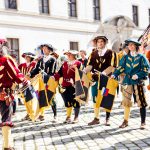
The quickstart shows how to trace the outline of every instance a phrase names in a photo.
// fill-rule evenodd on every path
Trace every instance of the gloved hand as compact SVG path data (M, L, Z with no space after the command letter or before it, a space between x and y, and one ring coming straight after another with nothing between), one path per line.
M132 76L133 81L134 80L137 80L138 78L138 76L136 74Z

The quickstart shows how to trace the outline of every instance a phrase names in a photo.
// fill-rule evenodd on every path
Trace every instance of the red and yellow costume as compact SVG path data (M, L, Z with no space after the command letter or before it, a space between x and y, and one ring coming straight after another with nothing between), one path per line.
M10 142L11 128L13 125L12 121L11 120L11 113L12 115L11 108L11 101L13 100L12 89L13 84L18 83L24 83L24 85L27 84L27 80L24 77L22 73L21 74L17 66L14 61L13 61L11 57L0 55L0 111L2 118L2 122L0 125L2 127L3 143L4 150L6 149L11 150Z
M36 62L34 61L33 60L30 64L24 63L20 64L18 67L23 74L26 75L32 71L35 67L36 66Z

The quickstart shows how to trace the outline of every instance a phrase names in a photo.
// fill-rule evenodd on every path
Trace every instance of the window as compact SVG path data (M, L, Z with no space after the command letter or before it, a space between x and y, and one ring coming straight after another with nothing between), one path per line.
M40 13L49 14L49 0L39 0L39 5Z
M70 42L70 50L78 50L78 42Z
M138 18L138 6L134 6L133 4L132 8L133 14L133 21L137 27L139 25Z
M96 20L100 20L100 0L93 0L93 3L94 7L93 5L94 11L94 19Z
M150 23L150 9L148 10L149 18L149 25Z
M19 39L15 38L9 38L7 39L9 46L10 50L11 48L10 55L15 55L16 57L17 62L19 63Z
M69 13L70 17L77 17L77 11L76 0L68 0L69 8Z
M6 8L13 9L17 9L17 0L5 0L5 4Z

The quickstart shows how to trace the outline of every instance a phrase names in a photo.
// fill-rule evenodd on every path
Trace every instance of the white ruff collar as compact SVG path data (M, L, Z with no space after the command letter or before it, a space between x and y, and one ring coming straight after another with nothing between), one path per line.
M131 56L136 57L137 56L137 52L135 50L134 52L130 52Z
M107 50L106 47L102 49L98 49L98 52L99 56L104 56L104 54L105 54Z
M51 57L51 55L44 55L43 60L45 64Z

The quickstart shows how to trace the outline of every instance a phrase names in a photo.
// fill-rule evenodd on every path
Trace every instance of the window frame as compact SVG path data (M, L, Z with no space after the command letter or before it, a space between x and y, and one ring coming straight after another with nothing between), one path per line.
M7 40L9 45L10 50L13 50L13 51L10 51L10 53L9 54L16 54L18 58L17 60L18 65L20 63L20 44L19 44L19 38L8 37ZM18 44L17 47L18 47L18 49L15 49L13 48L14 46L13 45L14 45L14 40L17 40L17 43ZM14 52L15 51L15 52Z
M132 9L133 21L136 26L139 26L139 9L138 5L132 5Z
M15 1L15 8L10 7L11 5L10 1L12 0L5 0L5 8L11 10L18 10L18 0L13 0L11 1Z
M77 41L71 41L70 40L69 45L70 50L75 50L79 51L79 42ZM78 45L73 45L76 44ZM78 48L73 48L76 47Z
M93 8L94 16L93 16L95 21L100 21L101 19L100 5L100 0L93 0ZM98 6L97 4L98 1ZM98 15L97 13L98 11Z
M149 7L148 11L149 23L150 25L150 9Z
M69 17L76 18L78 17L77 8L77 0L68 0L68 5L69 13ZM75 9L74 11L73 9L73 5ZM74 1L74 2L73 3L73 1Z
M47 4L46 7L44 1L46 0L39 0L39 10L40 14L43 14L47 15L45 14L49 15L50 13L50 4L49 0L47 0ZM47 13L46 11L47 9ZM45 11L45 9L46 9L46 10Z

